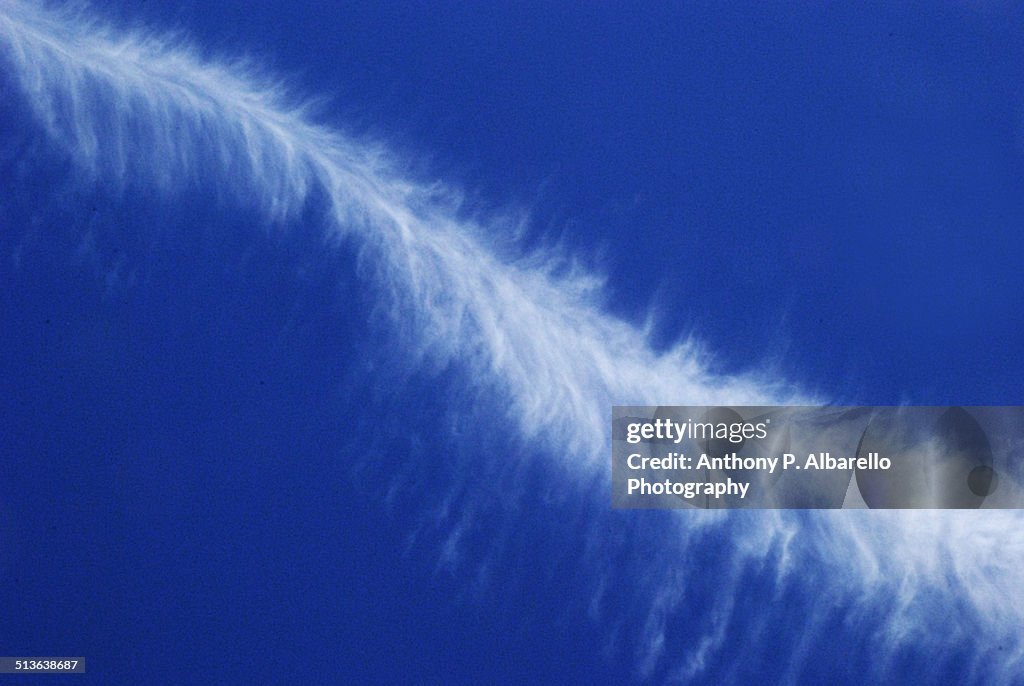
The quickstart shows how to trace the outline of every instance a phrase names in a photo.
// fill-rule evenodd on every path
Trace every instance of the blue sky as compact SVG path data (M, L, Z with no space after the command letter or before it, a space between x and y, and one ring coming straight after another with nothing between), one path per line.
M611 404L805 399L860 403L1020 404L1024 127L1020 10L1000 3L941 3L925 8L756 3L578 7L567 4L318 4L166 2L48 16L17 2L0 5L0 179L7 190L0 202L0 457L6 466L0 490L0 654L85 654L94 683L473 683L572 682L1013 683L1020 666L1020 547L1014 513L931 522L907 515L875 519L744 513L719 519L608 509L606 423ZM136 26L156 37L110 49ZM288 109L311 97L309 113Z

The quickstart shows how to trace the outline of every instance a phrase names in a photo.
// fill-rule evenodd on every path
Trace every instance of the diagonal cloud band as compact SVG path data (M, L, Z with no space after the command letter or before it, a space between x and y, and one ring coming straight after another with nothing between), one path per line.
M50 139L74 158L83 176L124 188L143 183L168 191L216 177L246 202L256 202L271 222L293 219L317 197L326 201L324 225L329 237L351 238L365 251L398 319L413 322L409 344L414 352L465 365L511 404L510 413L526 438L540 438L559 446L571 469L590 478L607 463L609 410L611 404L781 404L809 399L792 385L768 374L724 375L714 372L695 343L683 343L663 353L653 349L643 329L609 315L602 306L600 280L542 253L505 256L496 225L464 217L450 188L408 180L386 148L359 141L315 120L310 107L292 104L283 85L260 77L250 64L206 61L184 43L154 34L115 30L80 13L0 0L0 52L35 116ZM678 513L674 519L681 548L702 527L726 527L738 565L775 556L780 580L813 567L836 592L855 600L862 623L885 622L880 639L891 648L913 641L943 641L923 628L955 606L966 608L955 634L971 641L980 680L1011 682L1024 660L1024 541L1014 534L1024 519L1011 511L965 513L757 513ZM664 654L665 617L681 608L681 594L658 592L646 628L652 661ZM708 652L720 647L729 615L742 610L726 603L704 642L693 650L680 676L700 674Z

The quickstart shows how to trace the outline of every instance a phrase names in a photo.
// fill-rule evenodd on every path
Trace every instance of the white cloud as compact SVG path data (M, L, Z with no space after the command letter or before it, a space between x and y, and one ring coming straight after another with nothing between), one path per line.
M384 147L357 140L314 120L307 108L291 102L282 84L260 76L252 64L208 61L183 42L149 33L117 31L73 11L45 9L10 0L0 3L0 52L47 136L74 158L83 177L130 190L145 185L178 192L215 179L241 202L257 204L271 221L294 219L315 200L326 199L324 227L330 237L354 239L363 251L414 357L465 365L484 386L507 401L510 415L526 438L543 440L585 484L607 464L611 404L772 404L802 399L791 385L768 374L722 375L711 371L698 345L688 341L666 352L655 352L642 329L607 314L601 303L601 280L544 252L518 253L499 237L500 225L467 218L454 193L442 185L410 181ZM835 513L676 513L674 545L682 552L713 534L720 545L730 545L735 569L773 559L780 584L794 578L813 578L851 600L864 614L888 619L877 640L890 647L909 641L941 644L945 637L931 623L951 607L966 607L962 621L975 628L976 655L994 681L1011 682L1022 663L1024 612L1024 540L1017 533L1024 519L1013 511L955 512L843 512ZM651 569L648 660L672 660L664 633L665 617L684 610L683 579ZM724 640L731 614L752 610L731 602L718 606L705 641L678 659L685 673L697 675ZM444 559L456 561L459 525L450 537ZM988 646L1005 646L996 656Z

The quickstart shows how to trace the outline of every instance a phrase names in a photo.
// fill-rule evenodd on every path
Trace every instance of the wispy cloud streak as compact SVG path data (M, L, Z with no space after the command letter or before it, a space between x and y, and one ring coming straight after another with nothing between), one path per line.
M89 173L126 182L147 178L164 186L179 186L212 170L260 202L273 220L295 215L317 190L329 201L328 228L337 235L353 235L375 250L384 282L400 304L420 321L421 343L437 353L470 361L506 389L524 429L531 433L553 429L579 438L580 454L603 454L610 398L623 403L683 401L741 404L793 396L763 379L717 376L708 371L691 344L657 355L648 348L645 332L604 314L598 306L600 282L584 272L554 277L561 266L538 254L502 261L486 245L495 243L487 226L459 217L453 195L440 185L411 183L396 173L394 163L381 148L358 143L331 129L312 122L305 107L290 105L282 87L250 75L245 64L226 65L198 60L191 52L152 35L114 33L81 17L45 14L19 3L7 4L3 31L20 81L40 120Z
M232 189L240 201L257 203L270 221L292 220L312 204L325 202L324 226L330 237L354 239L369 256L379 285L387 291L396 322L406 322L410 351L444 362L456 360L508 401L522 434L560 446L569 468L591 477L606 464L610 404L771 404L803 399L792 386L768 374L724 375L713 372L695 344L686 342L662 353L653 349L643 329L609 315L602 306L600 279L544 252L517 253L486 220L467 218L454 193L442 185L411 181L383 147L358 140L318 121L309 108L294 103L282 85L260 76L250 64L205 60L183 42L147 33L114 30L77 12L0 1L0 51L42 128L73 158L84 176L130 189L144 183L172 191L216 179L219 187ZM737 570L752 561L775 559L780 580L822 569L823 582L854 599L866 616L885 617L884 638L890 645L908 641L941 642L925 628L939 606L964 605L964 622L1003 646L998 655L979 642L974 654L989 658L986 676L1009 682L1022 663L1020 628L1024 623L1024 543L1015 533L1024 520L1010 511L978 513L870 513L722 515L681 513L675 518L681 550L705 527L726 527ZM664 617L680 609L685 594L664 589L652 594L647 663L664 652ZM741 608L731 601L715 609L715 626L689 657L680 656L686 675L696 676L723 639L722 629Z

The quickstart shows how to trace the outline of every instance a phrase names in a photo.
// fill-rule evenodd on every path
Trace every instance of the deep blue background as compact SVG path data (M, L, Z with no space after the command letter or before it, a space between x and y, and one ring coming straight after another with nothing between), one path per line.
M281 231L207 189L189 188L173 198L73 184L74 170L43 141L5 78L0 124L0 439L0 652L85 654L93 683L442 683L624 681L635 675L634 623L613 627L587 619L592 587L577 563L584 545L569 522L593 507L524 495L515 514L454 497L475 521L459 563L437 562L448 524L431 524L431 513L462 473L451 451L501 449L503 442L470 446L449 434L445 411L468 398L460 373L387 374L386 328L369 316L378 294L356 275L353 246L324 247L313 218ZM310 94L334 96L324 121L388 141L420 177L462 185L476 204L530 208L537 220L527 242L553 237L609 275L611 311L639 322L652 305L659 310L658 346L695 331L727 370L771 364L829 397L852 402L1019 404L1024 380L1021 252L1024 200L1021 10L949 4L910 9L750 3L629 8L548 3L381 5L180 2L125 8L122 17L186 31L213 54L245 51ZM787 597L773 652L765 646L747 678L770 678L784 670L809 598ZM825 646L807 656L804 676L855 684L872 657L861 644L838 656ZM938 659L909 652L890 677L900 684ZM373 479L403 474L396 501L383 505ZM742 586L754 618L767 582L753 575ZM616 513L613 524L633 517L645 526L664 522L663 513ZM739 663L728 651L709 667L711 681ZM627 584L610 609L607 616L629 616ZM681 618L670 633L683 646L692 636ZM481 559L491 561L485 582L475 575ZM651 555L622 542L623 557ZM500 476L500 454L482 462ZM843 629L841 607L831 623L838 637ZM535 466L516 480L538 480Z

